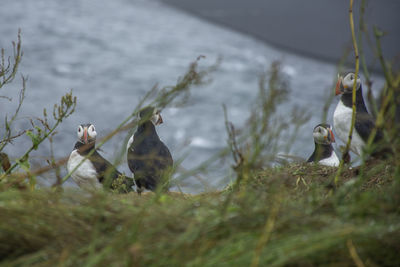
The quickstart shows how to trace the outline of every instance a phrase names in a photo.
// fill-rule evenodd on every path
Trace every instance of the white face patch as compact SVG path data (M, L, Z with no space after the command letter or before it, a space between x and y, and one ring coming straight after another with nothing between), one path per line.
M95 129L94 125L90 125L88 128L88 138L91 139L95 139L97 135L97 133Z
M353 87L355 76L355 74L353 73L349 73L343 78L342 83L343 87L346 93L347 92L351 92ZM361 85L361 81L359 75L357 78L356 86L356 90L358 90L359 89Z
M79 124L77 131L77 135L79 140L83 140L83 135L84 131L82 126L80 125Z
M87 142L92 142L96 140L97 133L93 124L92 124L88 126L84 125L79 125L77 131L77 136L79 141L85 144Z
M321 126L318 126L314 129L313 133L314 141L319 144L328 144L330 143L328 139L329 132L326 128Z
M160 117L160 113L157 113L153 114L151 118L151 122L155 125L157 125L157 124L159 121Z

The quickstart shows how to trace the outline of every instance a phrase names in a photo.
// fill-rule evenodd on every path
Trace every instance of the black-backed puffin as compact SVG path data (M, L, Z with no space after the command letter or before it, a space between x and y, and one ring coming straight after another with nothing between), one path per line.
M352 117L352 92L355 75L353 72L348 72L343 76L339 76L336 86L336 95L342 94L340 100L334 112L333 119L334 128L337 135L344 143L347 143ZM360 156L363 152L365 146L372 131L375 127L375 120L368 112L363 98L361 81L360 77L357 77L356 86L356 107L355 128L353 132L350 148L350 150ZM377 131L374 139L374 143L376 143L383 138L381 131Z
M136 131L129 141L127 147L127 159L130 170L133 172L139 194L143 188L153 191L155 191L158 186L162 186L166 191L168 188L168 182L171 175L173 160L170 152L166 145L161 141L156 131L155 126L160 124L163 122L159 111L158 111L153 107L146 107L140 111L138 127Z
M96 135L97 135L95 128L93 124L83 124L78 126L77 133L78 139L70 156L67 165L68 172L72 172L79 163L87 156L90 151L94 149L94 153L78 167L71 175L72 179L82 188L87 189L100 189L108 176L111 180L110 187L112 186L111 182L122 174L114 167L114 166L100 155L95 148ZM133 180L130 184L126 178L123 183L126 185L126 191L132 191L131 187L133 184Z
M339 160L333 148L332 144L335 140L332 130L332 127L328 124L318 124L313 131L313 135L315 146L314 151L307 161L308 162L314 162L322 165L329 166L335 166L333 167L339 166Z

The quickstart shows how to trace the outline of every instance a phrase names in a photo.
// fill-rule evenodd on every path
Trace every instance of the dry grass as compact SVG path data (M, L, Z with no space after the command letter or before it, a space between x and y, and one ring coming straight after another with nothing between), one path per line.
M386 161L370 163L365 170L363 179L357 178L357 169L343 171L341 186L333 188L331 184L336 169L311 165L291 165L284 167L267 169L256 173L234 193L226 212L222 212L222 207L230 192L229 188L219 193L193 195L174 193L159 195L150 193L139 196L133 193L126 195L117 195L99 192L91 194L73 190L56 193L46 189L30 191L5 191L0 194L0 257L4 266L110 266L183 266L249 266L255 257L256 248L260 250L259 265L290 265L303 266L326 265L354 265L354 250L363 264L394 266L400 264L398 253L400 249L400 191L399 180L395 176L395 163ZM267 222L273 222L273 228L269 227L269 238L264 242L258 242L265 232ZM362 179L361 187L355 184ZM274 208L275 216L271 215Z

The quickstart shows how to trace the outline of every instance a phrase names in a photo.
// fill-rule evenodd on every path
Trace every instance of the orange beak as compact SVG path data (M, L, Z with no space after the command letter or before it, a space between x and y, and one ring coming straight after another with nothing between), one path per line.
M338 76L338 79L335 90L335 95L338 95L342 93L340 89L341 83L342 85L342 79L344 79L340 76Z
M85 126L83 134L84 143L87 144L88 142L88 141L87 126L86 128Z
M331 137L331 142L334 143L335 142L335 138L333 133L331 129L329 129L329 133Z

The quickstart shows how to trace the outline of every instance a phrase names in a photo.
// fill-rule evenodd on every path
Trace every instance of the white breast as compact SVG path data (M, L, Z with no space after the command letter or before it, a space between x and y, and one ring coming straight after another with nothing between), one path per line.
M132 135L129 140L127 144L127 150L128 150L133 142L134 138L134 135Z
M342 142L346 144L348 139L348 134L349 134L352 117L352 109L345 106L340 100L334 112L333 118L333 122L334 128L336 135ZM353 130L353 135L350 150L360 156L366 143L363 140L355 130Z
M332 153L330 157L319 161L318 163L325 166L331 166L335 167L339 166L339 160L335 152L333 150Z
M83 162L71 176L73 180L77 183L79 187L89 190L97 189L102 188L102 184L97 180L97 174L96 170L91 162L88 159ZM73 150L70 156L67 164L67 168L68 172L70 172L85 158L79 154L77 150Z

